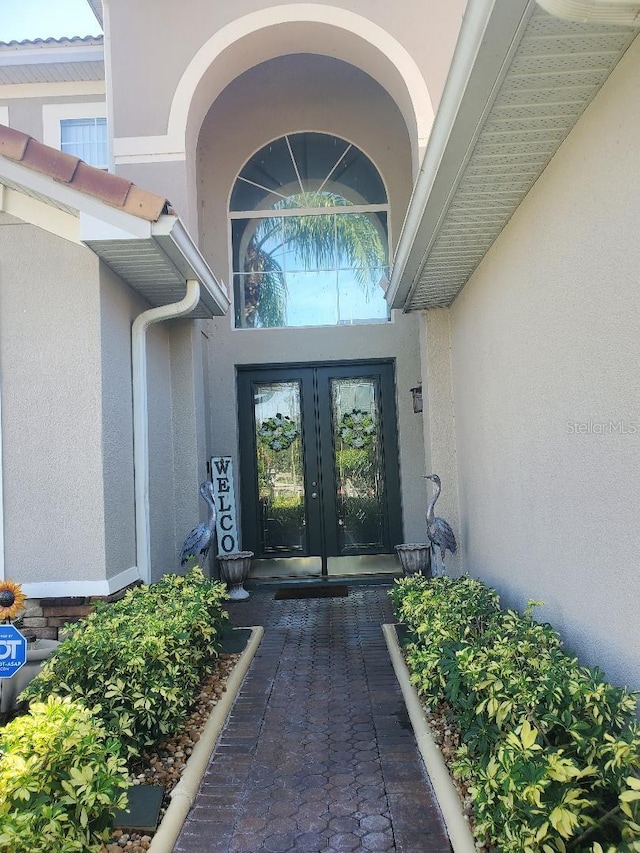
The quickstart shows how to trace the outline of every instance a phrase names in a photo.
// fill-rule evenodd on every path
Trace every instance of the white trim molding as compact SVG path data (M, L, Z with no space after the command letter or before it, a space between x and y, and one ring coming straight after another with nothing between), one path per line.
M86 102L51 104L47 104L42 106L43 132L43 143L61 151L61 121L68 119L107 118L107 106L105 101L99 102Z
M0 210L30 224L34 225L57 236L81 246L80 233L80 225L78 217L0 183Z
M107 596L115 593L128 586L141 580L139 569L134 566L110 578L97 581L58 581L27 583L22 584L22 589L27 598L34 599L39 599L59 597L82 597Z
M0 84L0 98L7 99L42 98L92 96L105 96L106 90L106 85L104 81L63 81L56 82Z
M417 131L417 145L420 152L424 151L434 118L434 111L427 85L416 62L406 48L385 30L369 19L348 10L322 4L306 3L293 3L271 7L248 14L229 23L208 39L195 55L185 70L173 95L166 134L158 136L118 137L113 140L115 163L145 162L163 159L186 160L186 130L190 110L198 85L210 67L229 47L252 33L281 24L305 22L325 24L352 33L372 45L393 64L403 80L412 104Z

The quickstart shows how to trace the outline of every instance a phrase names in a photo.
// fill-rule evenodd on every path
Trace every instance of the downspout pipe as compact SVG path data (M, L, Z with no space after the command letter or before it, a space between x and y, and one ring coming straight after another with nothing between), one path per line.
M200 297L200 283L196 280L187 280L185 295L181 301L144 311L134 319L132 330L133 424L134 458L134 489L136 544L136 560L141 579L144 583L149 583L151 579L150 516L149 489L149 451L147 361L147 329L153 324L186 315L193 311L198 304Z

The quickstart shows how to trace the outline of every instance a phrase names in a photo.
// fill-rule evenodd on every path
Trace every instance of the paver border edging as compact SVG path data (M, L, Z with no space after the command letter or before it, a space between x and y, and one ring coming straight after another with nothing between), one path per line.
M455 853L476 853L475 841L468 822L463 813L461 802L439 748L434 739L424 713L417 693L410 680L410 675L402 654L394 624L384 624L382 628L393 667L411 720L418 747L426 767L445 821L451 845Z
M240 689L244 677L264 635L264 629L258 626L251 628L252 632L246 647L228 679L225 692L214 708L187 762L180 780L170 795L171 801L158 830L154 836L148 850L152 853L172 853L176 841L197 794L201 781L218 738Z

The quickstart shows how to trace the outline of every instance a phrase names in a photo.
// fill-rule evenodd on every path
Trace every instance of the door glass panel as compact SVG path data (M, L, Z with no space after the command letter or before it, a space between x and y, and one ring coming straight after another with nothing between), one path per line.
M384 504L385 490L379 416L379 390L377 380L369 378L332 379L331 389L334 459L338 524L338 540L340 553L347 554L355 550L382 548L384 540Z
M255 417L256 462L259 509L259 547L261 556L294 553L303 553L307 551L302 439L301 434L301 394L299 381L260 383L253 384L253 397Z

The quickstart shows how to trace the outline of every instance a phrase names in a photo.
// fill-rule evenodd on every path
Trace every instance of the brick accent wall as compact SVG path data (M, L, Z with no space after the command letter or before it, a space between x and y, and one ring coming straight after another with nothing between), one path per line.
M24 636L42 639L61 639L59 633L65 624L77 622L91 613L98 601L116 601L124 597L128 587L109 596L87 597L64 597L40 599L28 599L25 604L25 609L17 624Z

